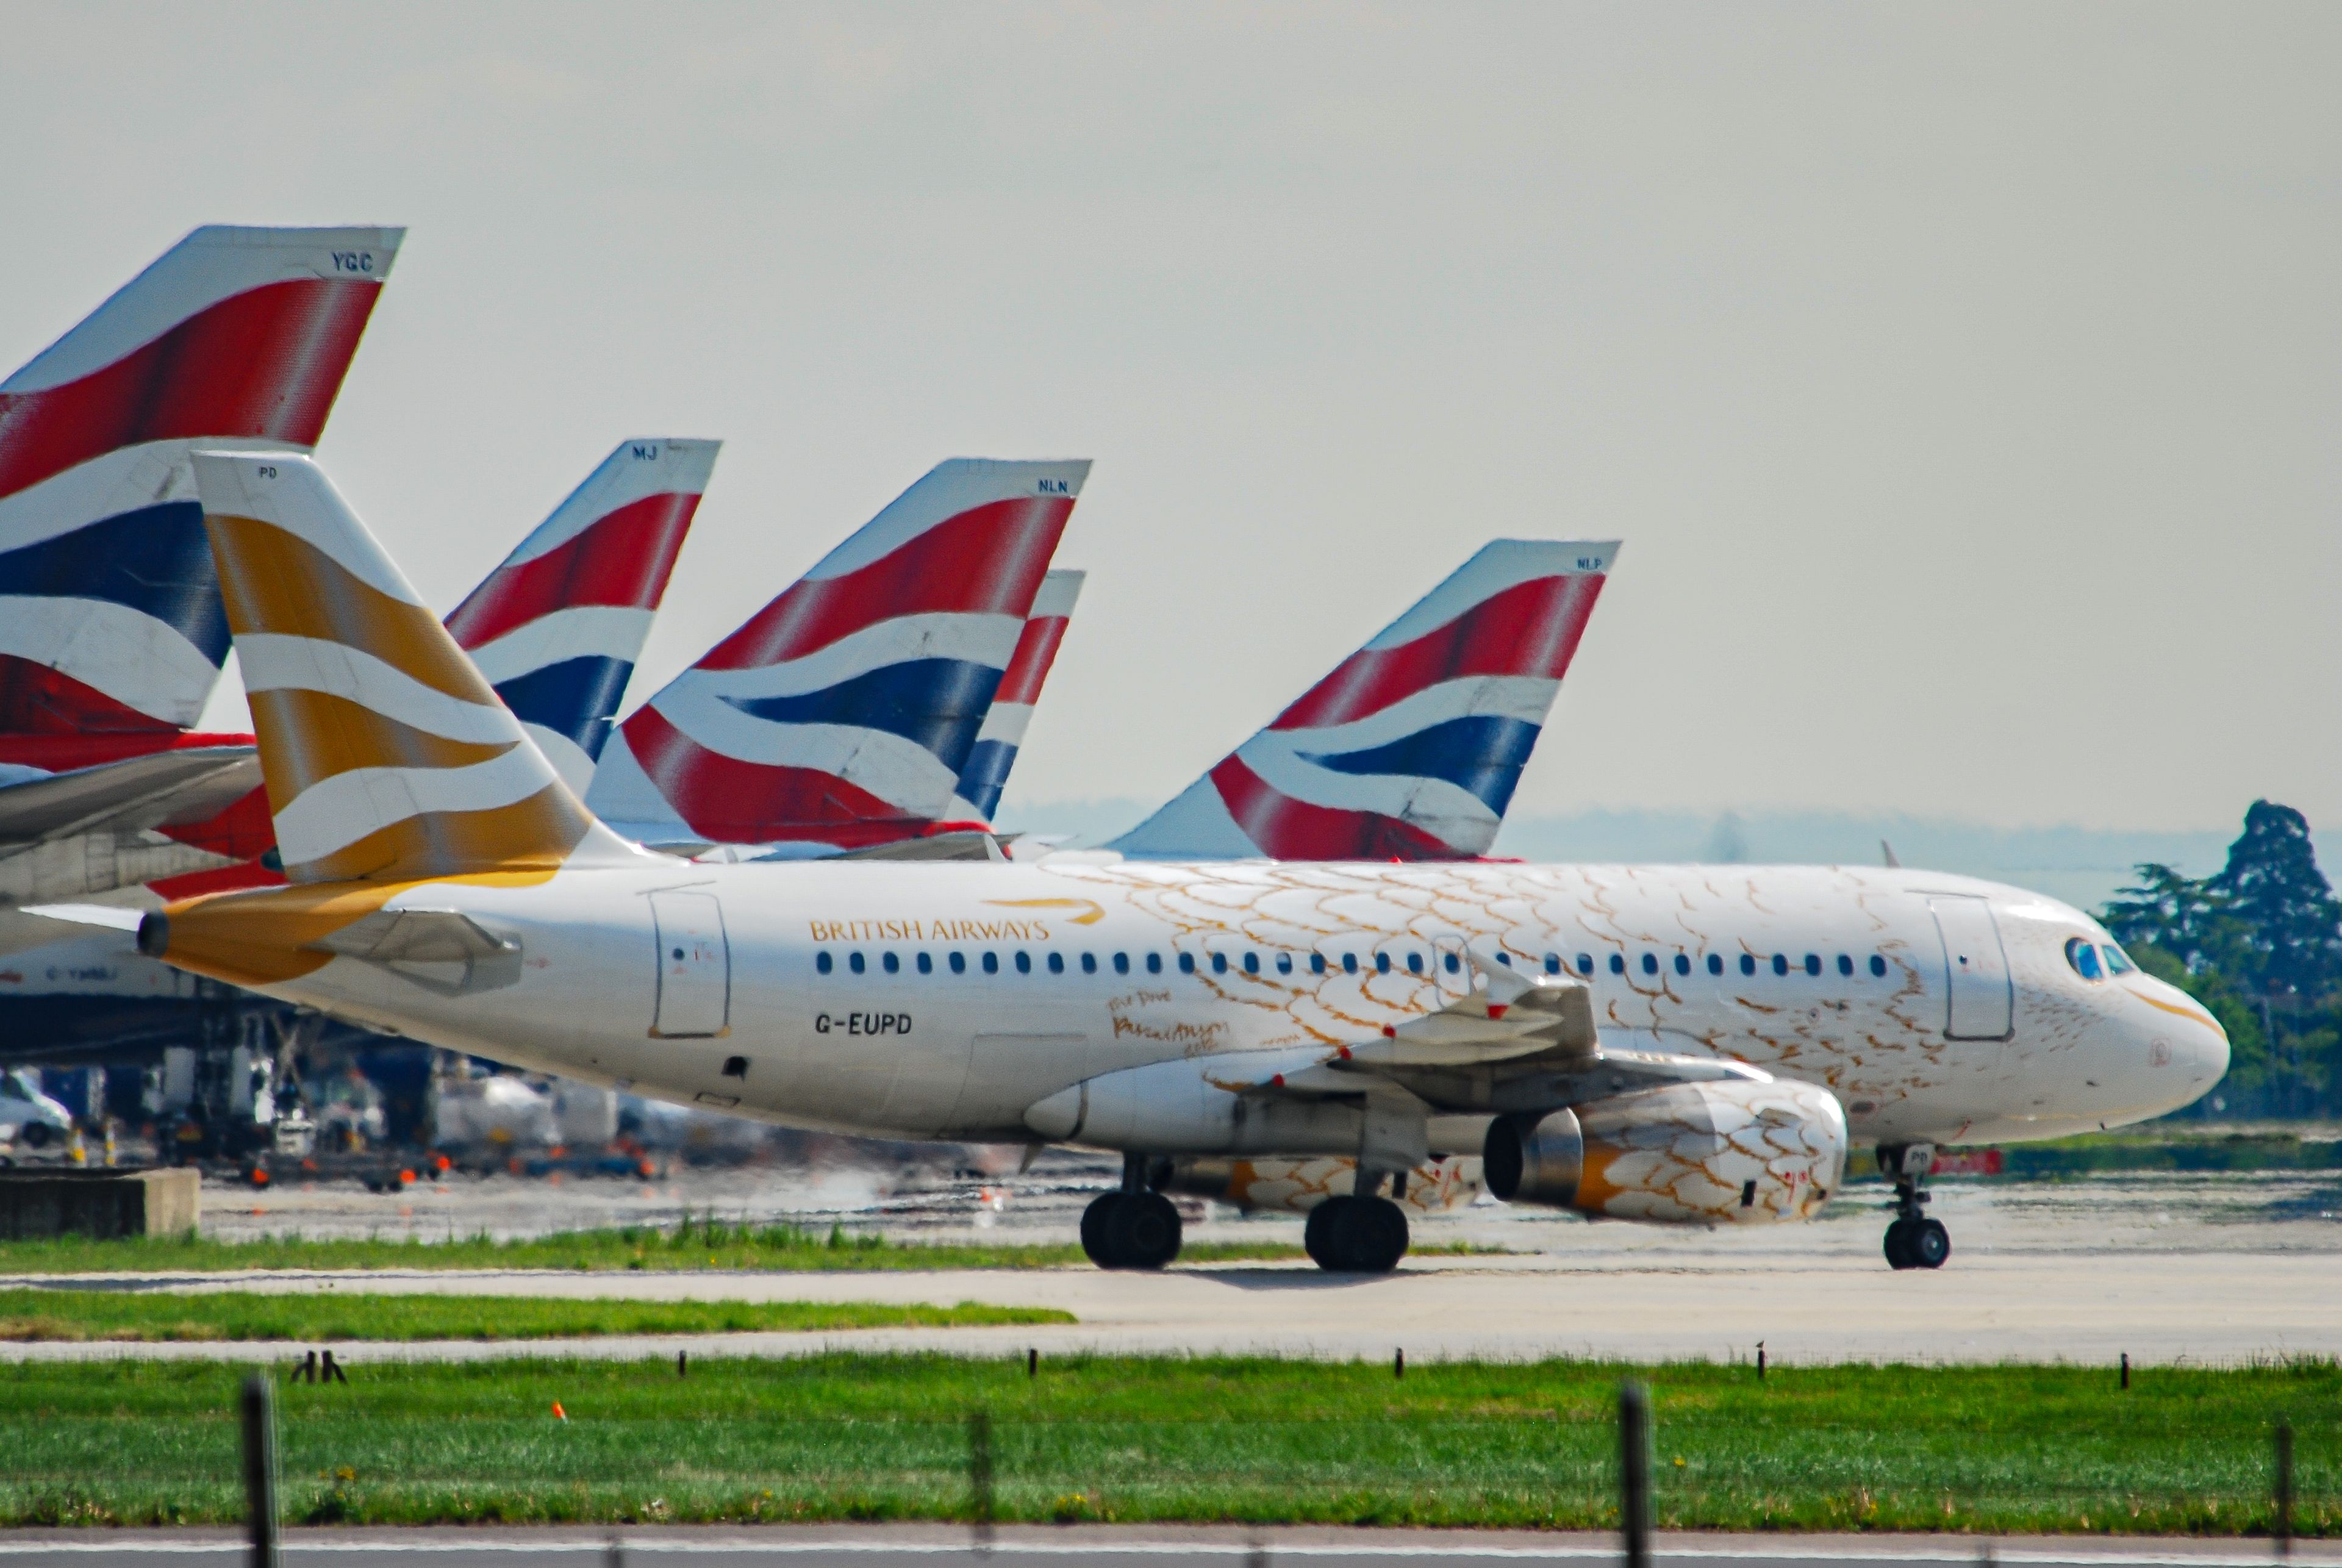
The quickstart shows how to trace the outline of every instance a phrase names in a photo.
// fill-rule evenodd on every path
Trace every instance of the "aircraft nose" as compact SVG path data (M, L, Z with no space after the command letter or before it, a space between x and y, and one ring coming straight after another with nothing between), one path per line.
M2224 1029L2202 1004L2173 985L2142 975L2139 994L2157 1012L2149 1024L2148 1064L2157 1076L2175 1080L2167 1086L2184 1092L2183 1105L2207 1094L2225 1074L2230 1064L2230 1044Z

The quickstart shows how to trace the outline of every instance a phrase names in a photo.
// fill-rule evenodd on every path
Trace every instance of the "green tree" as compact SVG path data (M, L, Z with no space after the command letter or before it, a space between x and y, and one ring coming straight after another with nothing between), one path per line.
M2259 799L2247 811L2242 834L2231 844L2225 869L2202 885L2204 893L2222 905L2240 927L2241 947L2231 973L2269 1003L2297 1004L2323 996L2342 976L2342 906L2317 864L2307 821L2299 811Z

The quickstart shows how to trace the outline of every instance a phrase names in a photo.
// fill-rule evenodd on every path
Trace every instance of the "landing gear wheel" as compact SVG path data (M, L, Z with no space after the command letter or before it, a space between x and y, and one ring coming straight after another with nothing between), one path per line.
M1883 1252L1893 1269L1939 1269L1949 1257L1951 1249L1947 1228L1936 1219L1903 1219L1893 1221L1887 1230Z
M1105 1224L1111 1250L1117 1260L1114 1267L1151 1271L1162 1269L1176 1258L1182 1244L1182 1222L1175 1204L1158 1193L1121 1193L1121 1202L1113 1211Z
M1114 1247L1116 1228L1113 1222L1127 1194L1116 1190L1101 1193L1085 1209L1080 1224L1080 1239L1084 1252L1096 1265L1103 1269L1113 1269L1122 1266Z
M1305 1230L1305 1249L1320 1268L1332 1273L1384 1273L1393 1271L1406 1251L1409 1239L1406 1215L1397 1204L1385 1198L1337 1194L1311 1210Z

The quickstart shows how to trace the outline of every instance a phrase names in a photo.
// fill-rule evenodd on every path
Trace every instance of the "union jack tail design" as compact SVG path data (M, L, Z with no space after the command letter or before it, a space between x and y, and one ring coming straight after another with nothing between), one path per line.
M1204 777L1109 847L1136 859L1452 860L1485 854L1495 835L1618 549L1617 543L1497 541L1491 543Z
M287 879L296 884L420 878L500 871L549 872L583 853L617 860L633 853L592 819L438 620L427 609L316 465L303 454L195 452L192 463L252 710L275 837Z
M719 451L717 441L643 438L620 443L601 465L471 594L445 622L448 629L574 791L585 794Z
M649 843L874 844L916 834L945 816L1089 467L1086 461L1035 463L953 459L938 465L622 724L598 765L589 800L601 818Z
M952 819L989 823L995 814L1086 575L1081 571L1057 570L1046 573L1006 671L983 722L949 810Z
M402 229L199 228L0 386L0 732L27 737L107 734L164 736L193 724L215 683L229 644L212 557L185 463L191 443L306 449L316 442L403 236Z

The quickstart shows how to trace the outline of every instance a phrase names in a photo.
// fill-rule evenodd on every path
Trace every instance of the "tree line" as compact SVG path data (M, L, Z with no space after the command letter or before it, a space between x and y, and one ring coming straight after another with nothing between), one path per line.
M2144 969L2187 991L2214 1014L2229 1035L2233 1062L2224 1083L2181 1115L2226 1119L2246 1116L2329 1116L2342 1114L2342 904L2317 864L2306 817L2292 808L2262 800L2254 802L2219 873L2197 880L2157 862L2137 865L2137 884L2121 889L2099 914L2103 923Z

